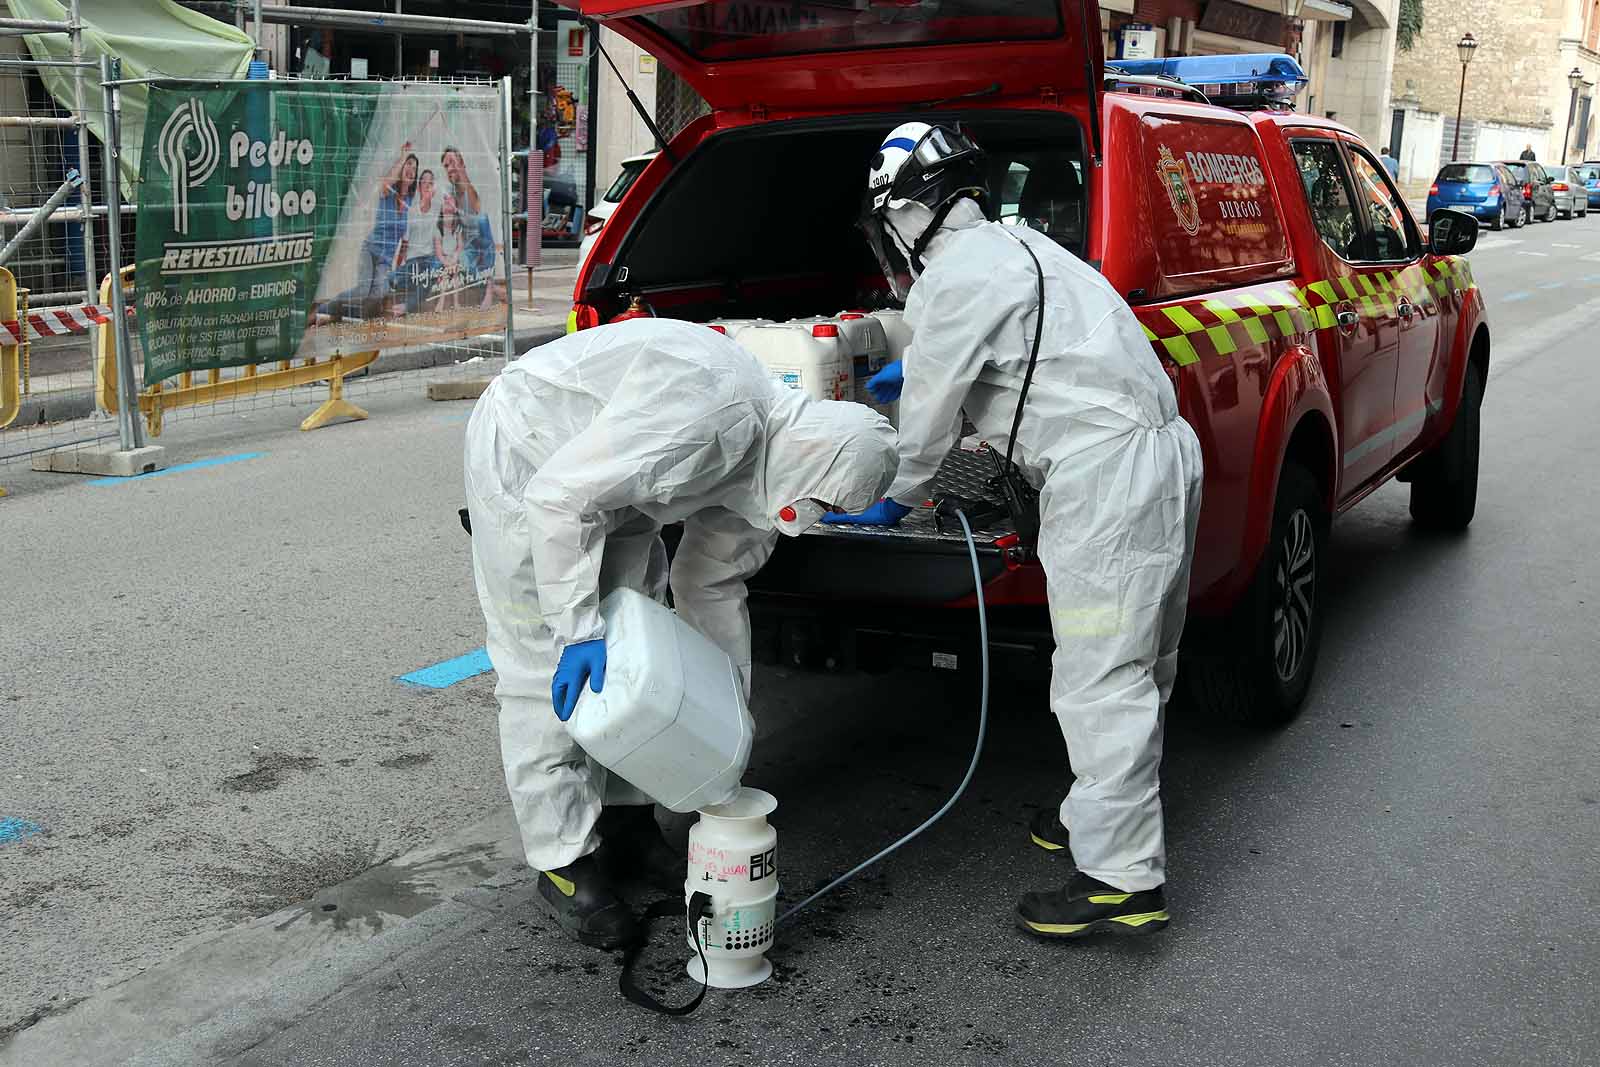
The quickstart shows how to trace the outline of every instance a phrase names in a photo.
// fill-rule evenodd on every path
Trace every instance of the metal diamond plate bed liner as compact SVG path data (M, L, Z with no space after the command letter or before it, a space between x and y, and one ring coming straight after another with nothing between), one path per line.
M932 499L938 500L952 494L973 499L986 499L1001 507L1003 515L987 523L974 526L974 535L980 546L991 543L997 538L1014 531L1014 525L1004 513L1003 498L988 485L997 467L986 446L976 450L954 449L945 459L935 478ZM919 506L895 527L832 527L819 524L807 531L807 536L881 537L891 539L964 544L965 539L958 526L953 532L939 532L935 526L933 508Z

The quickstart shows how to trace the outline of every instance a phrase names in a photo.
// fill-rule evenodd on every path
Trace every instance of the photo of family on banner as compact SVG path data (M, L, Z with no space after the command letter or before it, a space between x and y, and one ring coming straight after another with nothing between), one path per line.
M301 349L301 355L428 341L449 333L457 336L503 328L505 317L504 244L497 233L502 217L497 94L449 91L445 97L420 87L418 92L386 97L378 109L323 271Z

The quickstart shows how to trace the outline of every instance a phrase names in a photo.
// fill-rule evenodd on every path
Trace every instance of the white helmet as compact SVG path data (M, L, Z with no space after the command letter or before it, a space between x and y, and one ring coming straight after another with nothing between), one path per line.
M895 295L904 300L903 275L917 276L923 268L921 255L955 203L964 197L983 203L987 196L983 153L968 137L953 128L908 121L890 132L871 161L860 223ZM903 234L888 219L887 212L916 203L929 210L932 220L917 234Z

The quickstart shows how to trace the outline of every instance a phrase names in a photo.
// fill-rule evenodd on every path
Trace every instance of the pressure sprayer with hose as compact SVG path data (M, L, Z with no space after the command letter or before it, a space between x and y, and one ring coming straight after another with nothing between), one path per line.
M700 819L690 830L685 902L668 899L653 904L646 910L637 939L627 948L618 985L623 996L634 1004L668 1015L688 1015L698 1007L709 988L741 988L759 983L772 973L765 956L778 930L814 903L843 886L929 829L951 810L969 786L979 762L987 730L990 671L986 609L976 543L965 513L957 510L969 553L978 608L981 657L981 693L976 741L964 777L943 805L914 829L782 912L775 912L778 892L775 831L765 819L777 805L770 793L739 786L729 801L699 809ZM667 1005L640 988L633 977L633 968L647 940L652 920L684 914L688 940L695 953L687 965L688 974L702 983L699 991L684 1005ZM659 606L639 595L621 589L609 597L602 609L608 624L608 692L612 690L618 659L628 660L639 623L625 619L618 605L630 602L647 612ZM586 729L589 741L612 759L617 751L600 738L613 730L597 712ZM578 722L590 697L585 694L568 725ZM636 763L632 772L648 778L649 771ZM697 634L678 632L691 643ZM736 747L748 758L748 743ZM614 641L622 657L609 652Z

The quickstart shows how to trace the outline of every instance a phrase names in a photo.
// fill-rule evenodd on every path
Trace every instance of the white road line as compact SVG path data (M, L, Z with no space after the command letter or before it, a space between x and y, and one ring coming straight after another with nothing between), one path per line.
M1585 255L1579 258L1583 261L1590 262L1600 262L1600 252Z
M1540 252L1521 251L1515 254L1522 256L1539 257L1548 257L1550 253Z
M1556 248L1573 249L1583 247L1582 245L1567 243L1553 243L1552 247Z

